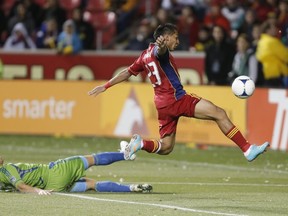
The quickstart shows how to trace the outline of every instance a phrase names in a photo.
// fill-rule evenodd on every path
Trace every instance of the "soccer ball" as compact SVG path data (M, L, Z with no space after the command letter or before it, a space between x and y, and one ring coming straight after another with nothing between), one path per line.
M232 84L232 90L235 96L239 97L237 98L245 99L249 97L253 94L255 89L255 85L254 81L250 79L250 77L242 75L243 76L239 76L236 78L235 79Z

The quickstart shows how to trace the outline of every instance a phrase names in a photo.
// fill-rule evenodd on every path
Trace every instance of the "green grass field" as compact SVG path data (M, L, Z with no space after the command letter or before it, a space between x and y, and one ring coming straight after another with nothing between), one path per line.
M172 154L164 156L139 152L135 161L123 161L107 166L89 168L87 172L88 177L104 180L127 183L151 183L155 190L150 194L100 193L90 192L78 194L54 194L50 196L40 196L36 195L4 192L0 192L0 215L6 216L11 215L103 215L111 216L118 215L132 216L137 215L149 216L216 215L238 216L243 215L259 216L265 215L288 215L288 153L269 151L251 163L247 162L239 149L223 147L209 147L205 150L190 148L182 144L177 144ZM4 156L6 162L22 162L45 163L74 155L80 155L108 151L117 151L120 140L104 138L62 138L34 136L0 136L0 155Z

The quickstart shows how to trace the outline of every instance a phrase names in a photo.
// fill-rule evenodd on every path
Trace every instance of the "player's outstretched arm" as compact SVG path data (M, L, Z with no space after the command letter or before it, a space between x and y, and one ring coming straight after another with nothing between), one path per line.
M127 68L123 70L118 74L111 79L106 83L102 85L98 86L97 86L90 91L89 90L88 95L92 96L96 96L101 93L103 92L110 87L119 83L127 80L131 75L128 71L128 68Z
M26 193L37 193L39 195L51 195L52 191L53 190L45 190L34 187L32 187L24 183L19 183L16 188L18 190L21 192Z

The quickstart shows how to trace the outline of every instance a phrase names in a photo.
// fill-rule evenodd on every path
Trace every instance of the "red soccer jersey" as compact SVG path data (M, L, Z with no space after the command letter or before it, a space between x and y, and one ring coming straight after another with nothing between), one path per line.
M136 76L140 73L144 72L149 78L154 88L154 101L157 108L164 107L178 100L186 94L180 81L180 77L173 57L168 50L163 56L158 56L157 51L158 47L154 44L150 44L148 48L141 53L140 57L127 69L130 73Z

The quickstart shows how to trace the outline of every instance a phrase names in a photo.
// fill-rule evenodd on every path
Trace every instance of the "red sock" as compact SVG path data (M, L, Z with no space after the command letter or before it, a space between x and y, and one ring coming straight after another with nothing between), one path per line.
M142 150L144 150L150 153L154 153L158 151L159 147L161 147L160 143L156 140L143 140L143 145Z
M243 151L241 152L246 152L250 146L250 143L244 138L242 134L236 126L233 126L226 134L226 136L239 146L239 148Z

